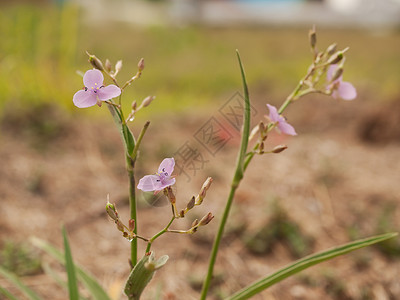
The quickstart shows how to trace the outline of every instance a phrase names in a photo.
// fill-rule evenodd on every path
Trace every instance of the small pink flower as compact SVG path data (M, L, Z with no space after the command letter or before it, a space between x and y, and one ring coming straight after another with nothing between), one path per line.
M267 104L267 106L269 110L269 114L268 116L272 123L276 123L276 125L280 132L281 132L288 135L293 135L291 136L297 135L297 134L293 126L286 122L285 118L279 114L277 110L274 106Z
M109 100L122 94L120 88L115 85L111 85L105 86L103 84L104 79L103 75L100 70L94 69L86 72L83 78L84 85L84 89L79 91L75 93L73 97L73 101L76 107L83 108L94 106L96 104L101 105L101 101Z
M175 178L170 178L174 168L175 163L174 158L165 158L161 163L158 169L158 173L154 175L147 175L140 179L137 188L145 192L154 191L158 191L162 190L167 187L175 184Z
M342 76L339 77L339 78L332 82L333 88L332 96L336 99L337 98L341 98L344 100L352 100L356 98L357 94L355 87L349 82L342 81ZM327 78L328 82L331 82L333 76L337 68L337 65L330 65L327 71Z

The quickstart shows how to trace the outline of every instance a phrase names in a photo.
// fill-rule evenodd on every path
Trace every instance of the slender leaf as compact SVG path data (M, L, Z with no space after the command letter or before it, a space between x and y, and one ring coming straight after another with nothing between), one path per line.
M31 300L41 300L41 298L32 290L24 284L22 282L16 275L1 267L0 268L0 274L12 283Z
M0 286L0 294L2 294L8 298L6 299L13 300L18 300L18 298L17 298L6 289Z
M123 121L121 114L115 106L109 105L108 106L109 110L120 132L124 145L126 153L130 156L131 156L135 147L135 140L128 126L126 124L124 119Z
M392 238L399 233L387 233L381 235L373 236L368 238L355 241L324 251L311 255L296 261L295 262L260 280L251 284L228 298L225 300L240 300L247 299L254 295L292 275L297 273L312 266L331 259L338 256L343 255L355 250Z
M75 268L79 279L85 286L92 295L94 299L99 300L111 300L111 299L94 277L88 273L83 270L83 269L76 265ZM62 252L55 248L55 247L40 239L34 237L30 239L34 245L44 251L50 255L62 264L65 264L65 260Z
M65 264L67 273L68 281L68 286L69 296L70 300L78 300L79 298L79 293L76 275L75 268L73 260L71 251L68 240L67 234L64 226L62 231L63 235L64 244L65 258Z
M243 115L243 129L241 142L240 149L238 157L237 168L234 180L237 185L243 177L244 169L244 163L248 146L249 137L250 131L250 101L248 88L244 69L239 52L240 51L236 50L241 73L243 87L245 104Z

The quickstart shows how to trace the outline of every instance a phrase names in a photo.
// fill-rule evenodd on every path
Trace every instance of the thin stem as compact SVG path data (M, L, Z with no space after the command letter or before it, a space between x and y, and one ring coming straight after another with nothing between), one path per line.
M136 220L135 221L135 227L133 231L136 236L137 234L138 225L137 218L137 208L136 201L135 186L136 188L135 181L134 168L135 162L132 158L127 155L126 159L129 181L129 195L130 215L130 219ZM131 243L131 266L133 267L136 265L137 261L137 239L133 239Z
M205 300L209 289L212 277L214 267L216 260L219 247L222 237L224 230L225 225L227 221L232 204L236 189L237 189L238 185L232 184L229 196L228 197L226 205L219 227L217 234L215 238L209 262L206 278L203 283L202 294L201 292L200 300Z
M246 155L250 131L250 102L248 89L244 70L239 53L237 50L237 56L240 68L244 92L245 106L243 114L244 119L242 137L236 165L235 173L232 180L230 193L228 197L223 215L219 225L218 231L214 241L209 261L208 271L204 281L200 299L205 300L209 289L213 273L213 271L224 230L230 211L232 205L235 192L243 177Z
M175 216L172 216L171 220L169 222L166 227L156 234L151 238L148 241L148 243L146 249L146 253L150 252L151 246L154 240L158 238L160 236L167 232L168 232L168 230L171 225L176 218Z

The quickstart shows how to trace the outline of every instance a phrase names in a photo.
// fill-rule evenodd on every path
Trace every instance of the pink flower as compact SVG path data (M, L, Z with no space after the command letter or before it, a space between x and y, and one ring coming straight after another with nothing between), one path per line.
M356 98L357 94L355 87L349 82L346 82L342 81L342 76L340 76L340 77L332 82L333 87L333 90L332 95L335 99L337 98L341 98L344 100L352 100ZM327 79L330 83L332 79L335 72L337 68L337 65L330 65L327 71Z
M92 106L96 104L101 105L101 101L105 101L113 98L119 96L121 92L120 88L115 85L111 85L105 86L103 84L104 79L103 75L100 70L94 69L86 72L83 78L84 85L84 89L79 91L75 93L73 97L73 101L76 106L80 108L84 108Z
M145 192L154 191L159 191L171 185L175 184L175 178L170 178L174 168L175 163L174 158L165 158L161 163L158 169L158 173L154 175L147 175L140 179L139 183L137 188Z
M272 123L276 124L276 125L280 132L281 132L288 135L293 135L291 136L297 135L293 126L286 122L285 118L279 114L277 110L274 106L267 104L267 106L269 110L269 114L268 116Z

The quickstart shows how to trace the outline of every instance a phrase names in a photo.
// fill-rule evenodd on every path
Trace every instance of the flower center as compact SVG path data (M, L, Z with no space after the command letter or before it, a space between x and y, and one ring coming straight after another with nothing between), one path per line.
M104 87L104 85L99 85L96 83L94 83L94 86L90 87L85 87L85 91L89 91L96 94L100 89Z

